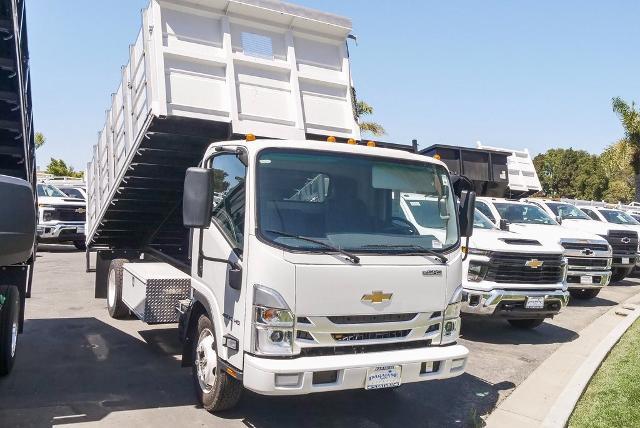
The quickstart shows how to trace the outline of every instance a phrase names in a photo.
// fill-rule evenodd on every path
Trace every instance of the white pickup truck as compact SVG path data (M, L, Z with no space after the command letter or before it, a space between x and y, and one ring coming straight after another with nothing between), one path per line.
M548 236L539 236L533 237L523 234L500 230L485 216L476 209L474 217L474 231L465 250L467 256L463 264L463 283L462 310L465 314L500 317L507 320L511 325L521 328L534 328L540 325L544 320L557 314L568 304L569 296L565 282L566 272L566 262L563 256L563 247L559 245L558 241ZM420 234L426 234L437 216L437 202L419 195L403 193L401 206L403 216L414 225Z
M85 237L86 203L84 200L70 197L51 184L37 183L38 207L38 221L37 230L38 242L45 243L63 243L68 242L73 243L76 248L80 250L85 250Z
M538 205L532 203L500 198L481 197L476 200L476 208L488 217L491 221L502 229L508 228L513 231L526 233L544 239L552 239L564 247L564 253L568 262L567 283L572 297L588 299L596 297L601 288L609 283L611 276L612 250L606 239L596 234L561 226L557 221Z

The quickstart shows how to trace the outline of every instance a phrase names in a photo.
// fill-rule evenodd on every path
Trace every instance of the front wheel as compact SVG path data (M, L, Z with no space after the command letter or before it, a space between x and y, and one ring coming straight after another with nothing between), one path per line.
M84 251L86 250L86 243L83 241L74 241L73 244L77 250Z
M210 319L203 313L198 320L196 336L197 340L194 339L192 375L197 396L199 401L207 411L213 413L233 408L241 398L242 384L219 368L214 328Z
M609 282L614 283L619 282L625 279L633 271L634 267L630 268L613 268L612 271L611 281Z
M595 289L583 289L569 290L571 297L577 299L581 300L585 300L594 298L599 294L600 290L601 289L597 288Z
M511 319L507 320L512 326L517 328L524 329L531 329L535 328L539 326L545 321L542 317L537 319Z
M16 353L19 323L20 303L19 292L16 286L0 286L0 376L8 375L14 364Z

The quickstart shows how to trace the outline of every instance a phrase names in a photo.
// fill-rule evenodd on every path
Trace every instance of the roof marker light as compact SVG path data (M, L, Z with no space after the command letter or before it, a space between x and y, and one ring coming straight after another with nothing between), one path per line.
M368 147L376 147L376 143L373 141L368 141L367 144Z
M257 140L256 139L256 138L254 134L248 133L250 134L246 134L246 141L248 142Z
M356 140L352 138L349 138L347 142L348 144L355 145L357 144Z
M440 160L441 158L441 156L437 153L435 154L434 154L433 158L437 160Z
M327 142L334 143L336 142L336 138L334 136L330 136L328 137L327 138Z

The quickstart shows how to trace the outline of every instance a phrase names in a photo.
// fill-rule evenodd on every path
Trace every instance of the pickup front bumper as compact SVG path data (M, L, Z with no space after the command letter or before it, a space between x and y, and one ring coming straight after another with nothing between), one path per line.
M536 291L496 289L489 291L482 291L470 289L463 289L462 304L461 311L466 314L501 317L511 319L515 319L519 318L523 319L542 318L552 317L557 314L568 304L569 298L569 292L561 290ZM544 304L543 308L535 309L530 309L526 308L526 302L528 297L544 297Z
M55 223L46 223L38 224L37 231L38 241L47 243L56 242L81 241L85 240L85 223L71 223L57 222Z
M246 354L244 363L243 382L245 387L257 393L267 395L299 395L320 392L365 388L367 369L384 366L401 366L401 384L449 378L464 373L469 352L467 348L461 345L450 346L436 346L394 351L314 357L303 357L291 359L272 359L262 358ZM430 372L426 367L433 367Z

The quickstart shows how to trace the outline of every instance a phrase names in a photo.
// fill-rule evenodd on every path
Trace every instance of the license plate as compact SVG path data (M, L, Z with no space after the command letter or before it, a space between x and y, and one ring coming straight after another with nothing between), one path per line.
M622 258L622 262L620 263L625 264L629 264L630 262L630 258Z
M538 297L527 297L525 304L525 308L528 309L540 309L544 308L544 298L545 297L542 296Z
M592 284L593 282L593 277L591 276L581 276L580 279L580 283L583 284Z
M380 366L367 369L367 375L365 385L366 390L389 388L400 386L401 382L401 372L402 368L398 365L392 366Z

